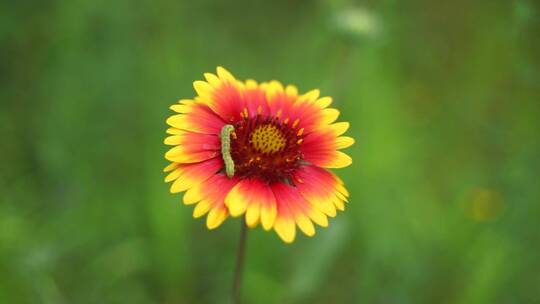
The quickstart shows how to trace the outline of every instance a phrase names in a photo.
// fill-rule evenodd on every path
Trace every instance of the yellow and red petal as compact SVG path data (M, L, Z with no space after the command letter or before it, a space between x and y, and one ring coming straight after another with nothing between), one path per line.
M314 152L310 151L305 157L304 159L309 162L318 166L326 168L343 168L348 166L352 164L352 158L348 155L340 151L330 150L332 151L326 151Z
M220 153L220 140L217 135L196 133L187 131L182 131L175 135L167 137L164 142L169 145L176 145L165 154L165 159L178 163L194 163L203 161L218 156Z
M220 155L220 152L215 150L205 150L199 145L190 145L186 146L180 145L172 148L165 154L165 158L170 161L178 163L195 163L207 160L213 158Z
M172 135L176 135L184 133L185 131L183 130L171 127L166 130L166 133Z
M252 179L245 179L241 181L230 191L225 200L225 203L228 208L231 215L234 216L239 216L245 213L246 217L246 222L250 227L254 227L260 222L265 230L271 229L274 223L277 212L276 201L273 193L268 185L259 179L254 178Z
M320 224L324 226L327 217L308 202L300 193L296 188L284 183L278 182L271 185L272 190L276 199L277 209L277 214L274 226L274 229L283 241L288 243L293 242L296 234L295 224L299 227L302 232L309 236L314 235L315 231L312 221L316 221Z
M319 94L319 90L313 90L301 96L283 90L279 83L272 85L272 81L267 87L271 91L267 93L268 102L270 109L271 115L278 117L280 122L285 124L289 123L293 124L293 128L300 129L304 129L306 134L318 129L327 126L335 121L339 115L339 111L332 108L325 108L333 101L328 97L318 99Z
M207 218L206 223L208 229L214 229L220 226L228 216L228 211L226 207L219 205L221 206L214 206L210 211L208 214Z
M176 163L172 163L168 165L163 169L163 173L164 172L166 173L171 171L175 169L180 165Z
M177 165L176 169L167 175L165 179L166 183L175 180L170 189L171 194L185 191L198 185L207 180L218 172L223 166L223 162L221 158L214 158L199 163L191 164L181 164Z
M355 142L354 138L346 136L341 136L337 138L336 139L334 143L335 143L335 148L339 150L340 149L344 149L349 147L353 145Z
M257 115L262 115L260 116L267 117L270 113L270 108L267 102L266 96L266 92L259 87L254 81L246 81L246 88L243 95L245 100L246 107L249 117L253 117Z
M172 115L166 120L167 124L174 128L171 132L175 129L207 134L219 134L225 122L207 106L199 103L196 103L185 107L189 108L189 113Z
M274 117L278 117L282 121L289 116L289 112L297 98L295 95L291 95L286 91L281 83L277 81L272 81L262 88L266 91L266 97L267 101L270 111L270 115Z
M344 207L345 195L349 194L338 177L325 169L313 166L303 166L296 171L294 175L294 179L297 189L305 199L309 201L311 205L327 215L332 217L336 215L336 208L343 211Z
M315 101L315 104L321 108L325 108L329 106L332 102L334 100L330 97L322 97Z
M200 98L210 109L224 120L228 122L232 122L241 118L240 114L245 107L245 102L242 93L241 88L235 78L227 71L223 67L218 67L217 72L217 76L209 73L205 74L207 81L195 81L193 85Z
M230 191L239 181L237 178L229 178L220 173L215 175L187 191L184 196L184 203L189 204L193 204L198 203L193 212L194 217L200 217L208 212L207 220L206 222L208 229L213 229L217 227L228 217L229 213L224 201L226 196Z
M354 144L354 139L350 137L340 136L348 126L348 124L337 123L329 126L328 128L322 128L304 136L300 149L302 152L306 161L318 166L328 168L340 168L348 166L352 163L352 159L346 154L337 150L346 148Z
M321 109L319 105L315 104L300 103L296 105L292 111L298 115L300 120L299 128L305 128L307 134L319 128L324 128L336 121L340 113L337 109L331 108L327 108Z
M315 103L319 97L320 95L320 90L316 89L314 89L312 90L307 92L298 97L298 102Z
M206 150L220 150L220 139L217 135L194 133L185 131L179 134L166 137L164 141L165 145L171 145L194 146L198 146L201 151Z
M196 218L197 218L201 217L209 212L212 206L211 207L211 202L208 200L203 200L199 202L198 202L193 210L193 217Z

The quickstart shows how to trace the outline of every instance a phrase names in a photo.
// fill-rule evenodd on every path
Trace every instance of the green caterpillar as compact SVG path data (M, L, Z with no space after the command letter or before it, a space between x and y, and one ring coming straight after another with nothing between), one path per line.
M230 178L234 176L234 162L231 156L230 151L230 136L234 131L234 127L228 124L223 126L220 133L221 143L221 150L222 156L225 166L225 171L226 175Z

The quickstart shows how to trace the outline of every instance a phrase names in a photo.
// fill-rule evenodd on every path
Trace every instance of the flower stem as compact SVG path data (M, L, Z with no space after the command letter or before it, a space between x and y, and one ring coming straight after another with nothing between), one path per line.
M245 258L246 239L247 231L247 226L243 218L241 222L241 227L239 240L237 250L236 262L232 290L232 300L233 304L241 304L241 293L242 281L243 269Z

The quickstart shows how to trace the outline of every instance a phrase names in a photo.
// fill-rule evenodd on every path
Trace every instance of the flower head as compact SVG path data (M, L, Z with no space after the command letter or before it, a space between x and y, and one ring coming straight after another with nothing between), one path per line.
M253 80L239 81L222 67L217 67L217 75L205 73L206 81L195 81L193 85L198 95L193 99L184 99L170 108L177 113L167 119L169 137L165 138L165 144L173 146L164 156L171 162L163 171L170 172L164 180L172 183L170 191L174 193L186 191L183 199L185 204L196 204L193 213L194 217L200 217L208 213L206 222L209 229L217 228L229 215L236 216L244 215L248 226L255 227L260 223L265 230L274 229L283 241L292 242L295 238L296 226L309 237L315 234L314 223L324 227L328 225L328 216L334 217L337 210L344 210L344 204L347 200L348 192L339 178L326 168L342 168L351 164L351 158L340 150L354 144L354 138L341 135L350 127L347 122L335 123L340 111L328 107L333 100L329 97L319 97L318 89L300 95L295 86L289 85L285 87L278 81L258 83Z

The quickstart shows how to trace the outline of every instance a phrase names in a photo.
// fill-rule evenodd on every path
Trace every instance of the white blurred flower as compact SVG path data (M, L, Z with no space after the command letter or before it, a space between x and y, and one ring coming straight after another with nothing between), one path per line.
M344 33L344 34L351 35L355 37L374 36L379 33L379 23L377 17L373 13L366 9L357 7L355 8L351 8L343 9L335 14L334 21L338 29Z

